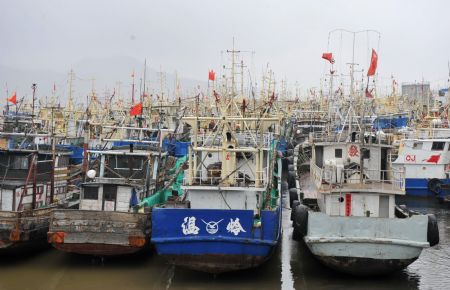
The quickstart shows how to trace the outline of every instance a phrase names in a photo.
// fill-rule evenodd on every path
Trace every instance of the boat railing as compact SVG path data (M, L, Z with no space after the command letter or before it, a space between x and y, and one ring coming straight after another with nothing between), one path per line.
M351 135L356 132L350 132L346 130L339 132L329 132L323 131L311 132L309 135L309 143L325 142L359 142L359 135L355 135L353 141ZM391 141L389 138L384 138L383 136L373 132L366 132L364 136L365 144L382 144L389 145Z
M450 138L450 128L417 128L416 130L412 132L409 136L409 138L422 139L441 139Z
M317 165L313 163L310 165L310 169L311 177L313 181L317 188L321 188L322 187L323 179L323 169L317 166Z
M347 188L375 189L380 190L403 191L405 190L405 176L403 170L399 169L382 170L368 169L363 169L363 176L361 179L361 171L358 169L344 169L343 167L335 166L328 166L321 168L314 164L311 164L311 176L317 188L321 190L332 190L338 188L342 189Z
M183 181L183 185L208 186L215 186L222 185L234 187L251 186L256 186L258 183L260 187L264 186L267 182L268 169L267 167L260 171L256 171L257 176L260 176L260 178L254 178L253 176L249 176L243 172L239 171L234 172L230 174L226 179L221 176L221 169L209 169L205 172L204 170L197 170L195 175L192 179L192 184L190 184L190 179L187 173Z
M272 132L264 133L263 134L247 131L238 133L235 135L239 145L244 146L249 146L253 147L262 145L263 148L268 148L274 139L274 135ZM197 135L197 140L198 144L205 147L210 146L218 146L222 144L222 134L216 134L212 131L206 131L208 132L203 131Z

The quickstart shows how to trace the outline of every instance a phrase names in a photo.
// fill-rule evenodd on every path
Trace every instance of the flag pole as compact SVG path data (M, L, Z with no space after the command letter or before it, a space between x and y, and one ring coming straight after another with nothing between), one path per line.
M9 111L9 102L8 100L9 96L9 92L7 82L6 84L6 94L7 98L6 105L6 112L8 115Z

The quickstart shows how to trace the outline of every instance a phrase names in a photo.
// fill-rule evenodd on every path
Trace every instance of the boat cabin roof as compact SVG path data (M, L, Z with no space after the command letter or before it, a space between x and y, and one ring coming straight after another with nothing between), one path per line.
M157 156L160 154L158 151L142 150L137 149L139 150L134 149L132 153L130 150L103 150L105 151L99 150L88 150L88 153L92 154L107 155L111 155L132 156L146 156L144 157L151 156ZM167 155L167 152L161 152L161 156Z

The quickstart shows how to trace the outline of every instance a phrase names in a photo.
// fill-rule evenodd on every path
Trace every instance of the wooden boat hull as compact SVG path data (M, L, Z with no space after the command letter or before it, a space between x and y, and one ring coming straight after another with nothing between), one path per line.
M50 230L48 234L48 241L54 247L59 250L72 253L102 256L122 255L135 253L149 246L149 242L151 230L150 214L119 212L82 210L55 210L51 216Z
M36 209L32 211L17 212L1 211L0 214L0 252L6 252L19 250L41 248L46 246L46 238L49 227L50 213L53 208L43 208L41 209Z

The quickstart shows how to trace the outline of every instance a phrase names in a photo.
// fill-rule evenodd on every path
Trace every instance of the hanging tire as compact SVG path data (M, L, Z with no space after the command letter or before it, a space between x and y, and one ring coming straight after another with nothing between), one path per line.
M288 188L295 188L296 186L296 180L295 176L288 175L287 182L288 180Z
M292 156L288 156L290 157L286 157L287 162L289 165L293 165L294 161L294 157Z
M290 188L289 191L289 198L290 202L289 204L292 210L294 203L294 201L298 201L299 200L298 196L298 192L296 188Z
M428 214L428 221L427 236L427 240L429 243L431 247L438 244L439 242L439 233L437 221L436 217L432 214Z
M438 179L434 178L430 180L429 179L427 187L429 191L433 192L434 194L439 195L441 191L442 186L442 182Z
M298 200L294 200L291 207L291 211L290 220L293 221L294 219L294 215L295 209L299 204L300 206L300 202Z
M289 186L289 183L286 181L282 181L281 186L281 190L283 191L288 190Z
M300 204L295 209L294 213L293 228L294 226L293 233L293 239L295 240L299 240L303 238L307 233L308 215L309 208L307 206Z

